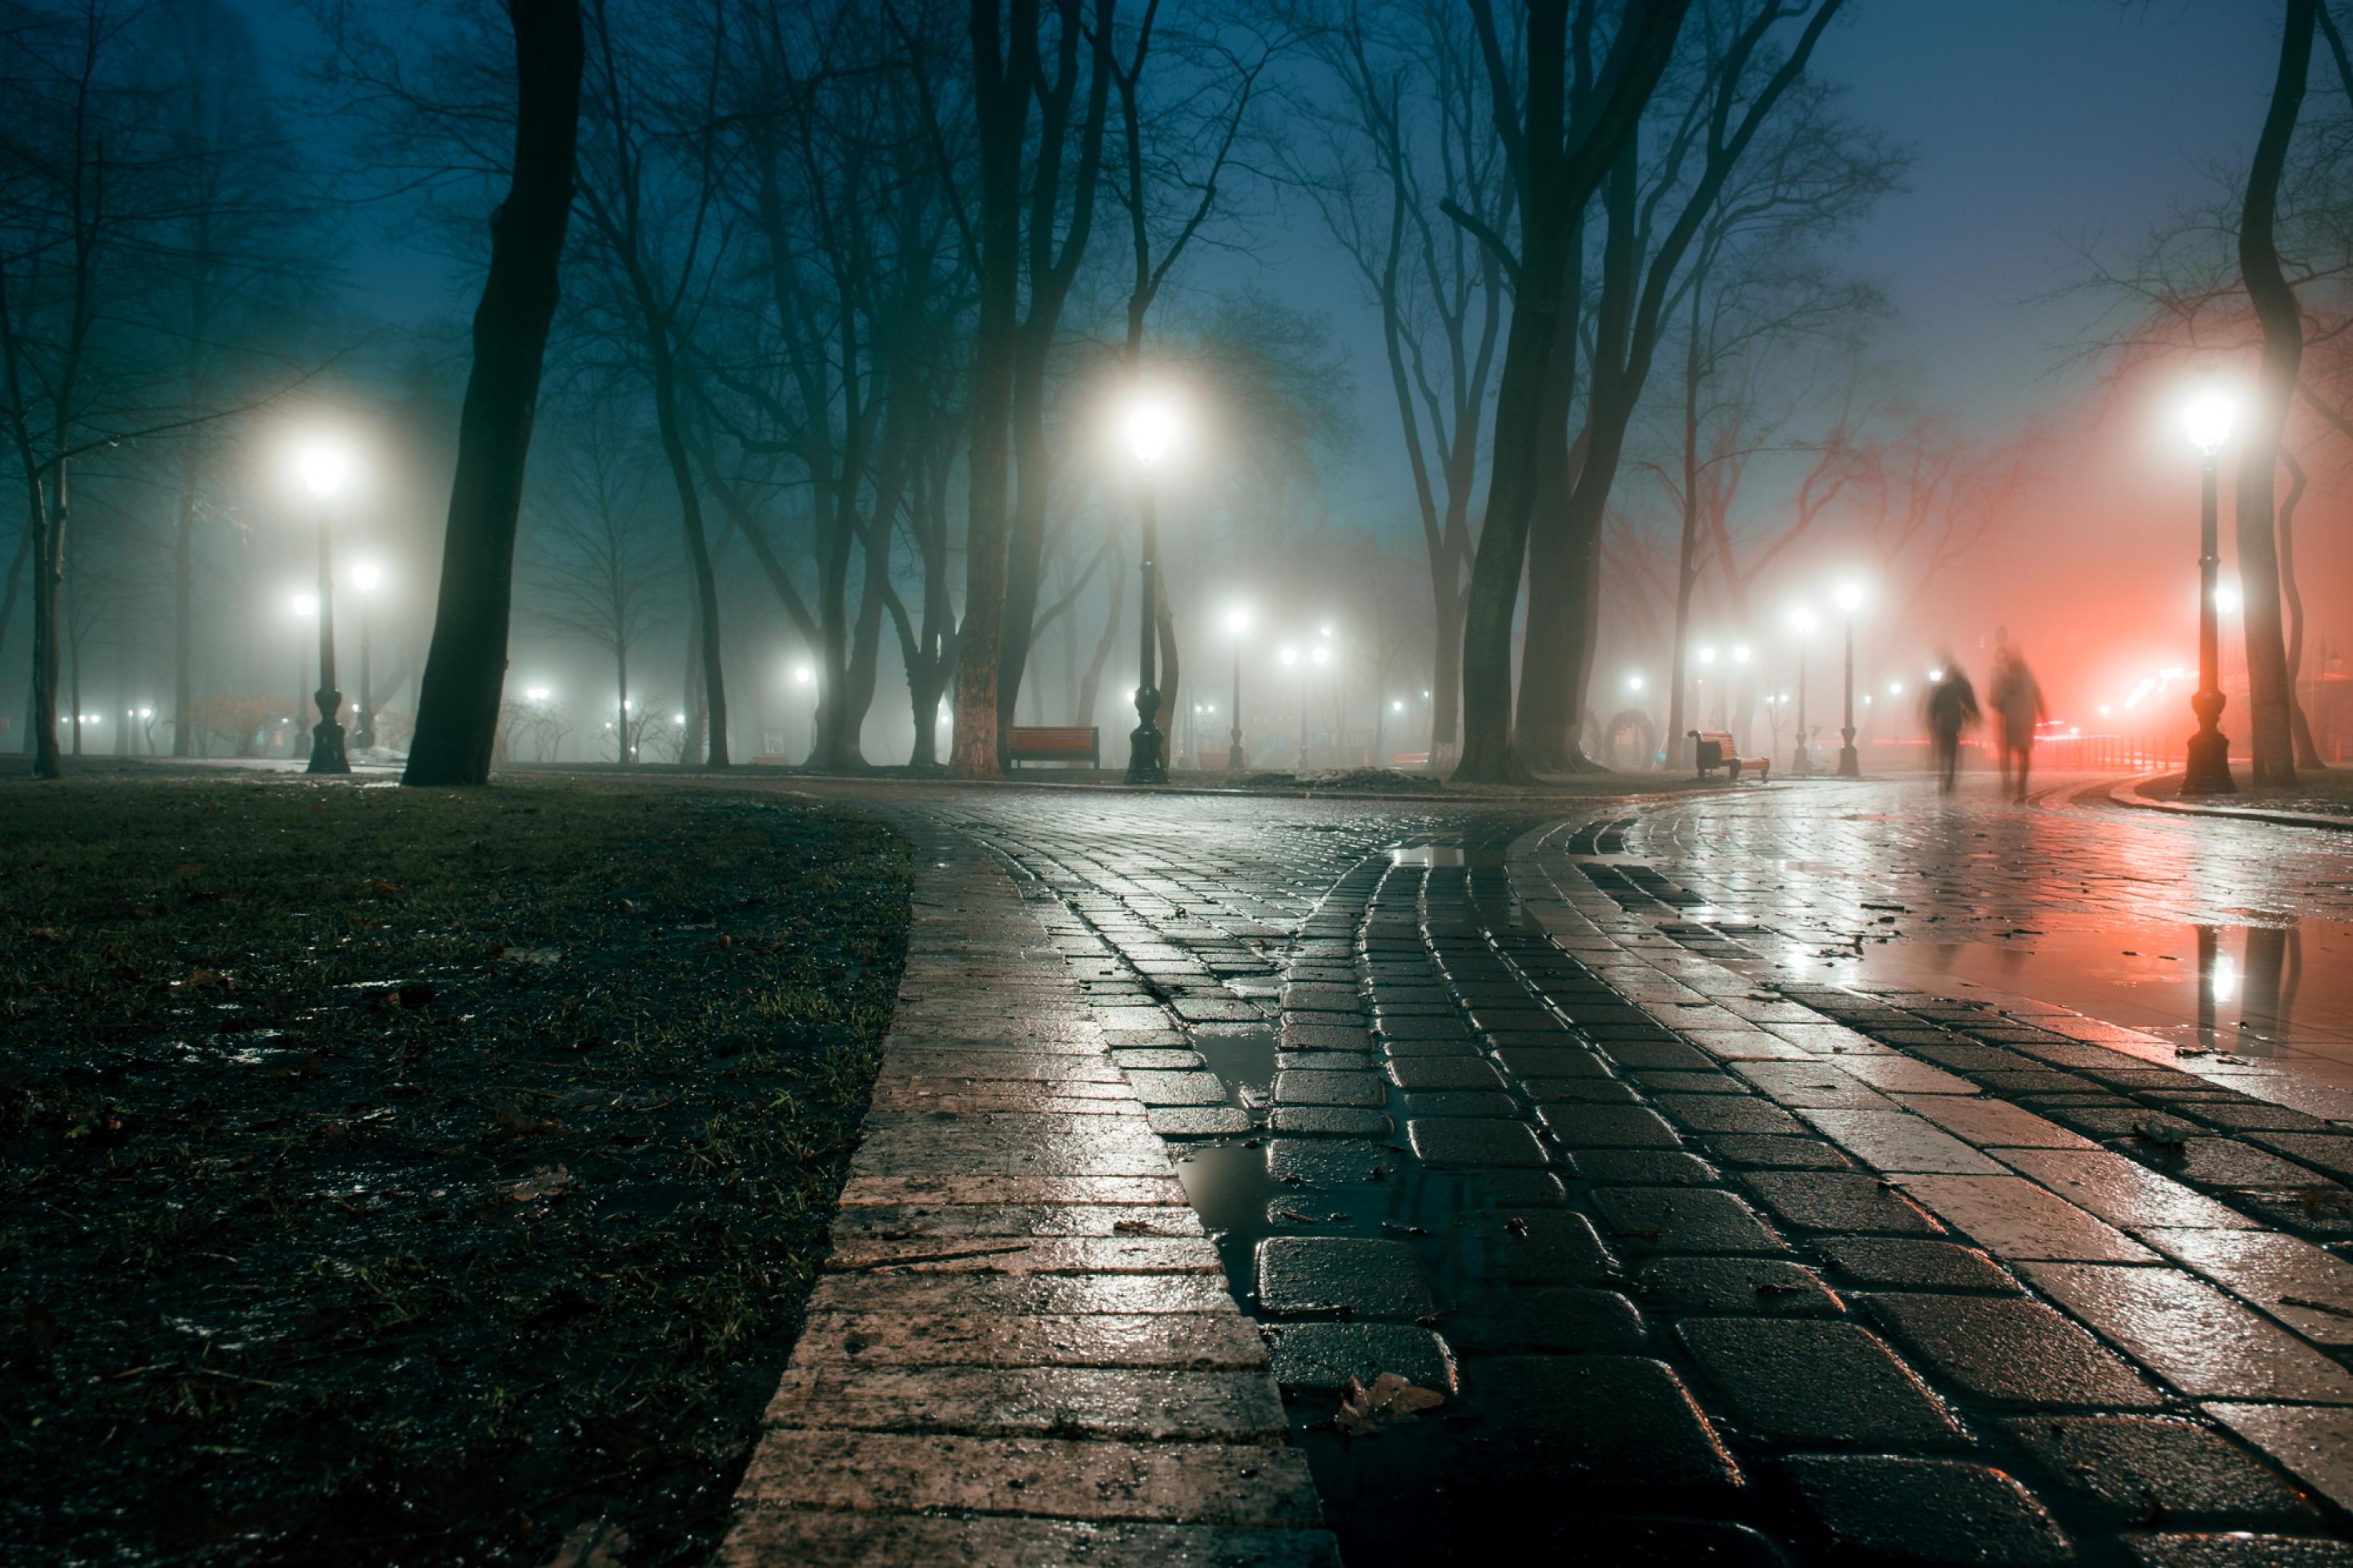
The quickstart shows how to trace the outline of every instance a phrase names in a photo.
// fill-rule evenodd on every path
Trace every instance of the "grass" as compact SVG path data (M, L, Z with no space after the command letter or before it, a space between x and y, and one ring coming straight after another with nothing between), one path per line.
M537 1563L586 1521L628 1534L632 1567L696 1558L713 1538L800 1316L871 1082L904 954L908 876L904 842L857 815L711 789L560 782L464 793L215 781L0 784L0 1560Z

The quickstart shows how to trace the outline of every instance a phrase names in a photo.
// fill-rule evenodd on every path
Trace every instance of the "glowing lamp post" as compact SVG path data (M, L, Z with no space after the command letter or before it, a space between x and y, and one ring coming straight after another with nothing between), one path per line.
M1300 722L1299 761L1297 766L1303 770L1306 757L1306 708L1305 678L1303 670L1299 684ZM1296 668L1299 663L1299 654L1296 647L1285 646L1279 652L1280 662L1287 668Z
M1126 418L1126 436L1140 473L1139 514L1141 535L1141 617L1139 630L1139 683L1134 698L1140 722L1131 733L1131 756L1124 781L1132 785L1166 784L1163 733L1155 722L1161 697L1156 683L1157 533L1155 477L1171 442L1175 419L1167 403L1143 395L1129 406Z
M2227 740L2219 730L2219 719L2226 701L2219 683L2219 563L2218 543L2219 489L2217 455L2231 435L2236 409L2231 395L2210 384L2200 388L2183 408L2186 434L2201 457L2201 489L2199 689L2190 701L2199 727L2187 744L2182 795L2230 794L2235 787L2228 768Z
M1842 778L1860 778L1859 752L1854 742L1856 738L1853 647L1853 625L1855 614L1864 602L1864 590L1860 584L1850 580L1838 585L1833 596L1843 615L1843 697L1841 742L1836 775Z
M352 462L347 449L329 438L314 438L298 452L296 465L301 483L318 503L317 542L318 564L319 685L314 694L320 718L312 731L312 746L307 771L313 774L345 774L351 771L345 752L343 727L334 719L343 700L335 678L332 617L330 505L351 474Z
M1225 625L1234 638L1229 761L1229 772L1238 773L1247 769L1242 722L1241 694L1241 659L1242 639L1249 626L1250 619L1247 610L1238 607L1228 613Z
M359 594L360 637L360 689L357 697L353 743L363 749L375 747L376 741L371 690L371 649L368 602L382 582L381 569L373 563L362 563L353 568L353 582Z
M1818 627L1818 619L1810 608L1801 605L1792 608L1788 615L1788 623L1797 638L1796 734L1793 754L1793 773L1800 777L1810 772L1810 764L1806 716L1806 653L1810 639Z

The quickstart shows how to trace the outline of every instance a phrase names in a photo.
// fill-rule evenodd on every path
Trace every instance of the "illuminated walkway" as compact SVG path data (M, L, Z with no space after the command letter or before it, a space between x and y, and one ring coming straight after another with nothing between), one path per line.
M1857 1554L1936 1562L2341 1563L2353 1484L2353 1268L2327 1248L2353 1232L2353 1130L2337 1121L2347 1040L2327 963L2353 899L2353 836L1958 800L1905 784L1800 784L1545 818L1514 808L923 787L862 792L922 835L918 942L902 1012L825 1283L745 1487L732 1562L1304 1562L1420 1563L1548 1543L1607 1562L1789 1562Z

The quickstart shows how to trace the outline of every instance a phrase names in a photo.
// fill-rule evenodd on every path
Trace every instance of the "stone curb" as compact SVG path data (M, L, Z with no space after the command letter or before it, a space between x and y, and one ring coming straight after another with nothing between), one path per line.
M2341 832L2353 831L2353 816L2336 816L2319 814L2184 805L2175 801L2159 801L2138 795L2138 784L2165 774L2155 773L2135 776L2111 787L2107 796L2114 804L2136 809L2154 810L2179 816L2235 820L2285 826L2320 828Z

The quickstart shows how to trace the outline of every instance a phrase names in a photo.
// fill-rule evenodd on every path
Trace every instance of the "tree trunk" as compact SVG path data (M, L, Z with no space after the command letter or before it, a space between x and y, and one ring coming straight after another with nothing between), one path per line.
M2290 474L2291 489L2279 506L2277 522L2279 569L2287 616L2287 642L2285 657L2288 701L2295 764L2299 768L2320 769L2325 767L2297 689L2300 679L2306 628L2305 610L2295 571L2293 518L2306 488L2306 476L2295 456L2283 448L2282 464Z
M507 198L491 216L491 259L473 328L475 357L464 402L435 625L422 679L416 731L402 783L409 785L487 784L506 668L516 525L549 329L559 297L558 273L572 203L584 45L578 0L507 0L516 44L518 83L515 169Z
M1000 0L970 0L970 30L974 52L981 209L978 239L978 312L970 372L966 577L949 770L955 776L989 778L1001 775L997 679L1004 634L1009 429L1017 328L1020 178L1029 98L1029 72L1009 70L1001 48ZM1012 0L1014 47L1025 58L1035 50L1036 0Z
M176 506L174 554L174 689L173 756L182 758L193 756L193 739L194 543L199 462L193 443L182 449L180 482Z
M59 599L62 583L64 548L69 519L67 465L61 458L55 466L47 497L36 490L34 514L36 531L33 634L34 676L33 710L29 717L36 778L54 779L61 775L61 763L58 727L58 706L60 663Z
M1578 735L1579 680L1587 604L1587 543L1573 506L1581 492L1574 478L1567 432L1576 362L1572 337L1565 332L1557 342L1543 396L1544 437L1539 461L1538 499L1533 510L1528 554L1527 609L1515 725L1520 762L1532 770L1561 773L1588 771Z
M1175 618L1166 588L1166 576L1159 576L1155 609L1155 619L1160 664L1160 691L1161 763L1164 769L1172 765L1175 754L1181 669Z
M1074 721L1084 725L1100 726L1100 699L1102 681L1120 637L1127 595L1121 590L1124 580L1124 545L1114 543L1113 566L1107 579L1110 606L1105 626L1081 682L1079 704Z
M2239 238L2241 273L2264 340L2256 393L2238 465L2235 524L2248 674L2253 783L2259 785L2294 784L2295 781L2288 669L2283 636L2281 583L2275 540L2274 483L2286 414L2298 375L2303 345L2299 307L2280 267L2274 230L2277 190L2306 85L2317 0L2288 0L2279 67L2271 103L2250 172Z

